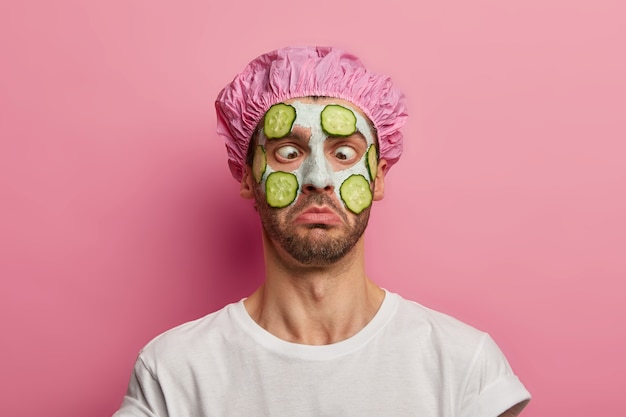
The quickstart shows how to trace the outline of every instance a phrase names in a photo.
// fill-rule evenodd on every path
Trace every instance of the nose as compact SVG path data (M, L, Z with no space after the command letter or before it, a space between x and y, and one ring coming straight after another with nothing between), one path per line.
M306 194L307 193L334 192L334 184L332 176L333 170L329 163L323 155L317 155L314 151L307 160L303 163L302 170L303 177L302 192Z
M332 185L328 185L322 188L316 186L312 184L304 184L302 188L302 190L303 194L307 194L322 193L322 192L326 193L330 193L334 191L334 186Z

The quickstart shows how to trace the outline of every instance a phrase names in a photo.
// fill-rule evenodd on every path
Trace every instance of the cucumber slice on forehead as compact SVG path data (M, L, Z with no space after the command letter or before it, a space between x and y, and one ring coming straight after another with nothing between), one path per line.
M267 177L265 185L267 203L272 207L277 208L286 207L294 201L297 195L298 183L296 176L292 173L277 171L278 172L273 172Z
M378 161L376 146L374 145L370 145L367 152L367 156L365 161L371 181L372 181L376 178Z
M252 168L253 175L257 183L260 183L265 172L267 165L266 153L263 146L258 145L255 150L253 161Z
M333 104L329 104L321 111L321 124L324 131L331 136L349 136L356 132L356 117L352 110L342 106Z
M292 126L296 118L296 111L293 106L283 103L279 103L270 107L270 109L266 112L264 120L264 134L269 139L275 139L285 137L291 132Z
M342 200L348 209L357 215L372 204L372 193L370 188L370 184L364 176L359 174L353 174L343 182L340 188L340 195Z

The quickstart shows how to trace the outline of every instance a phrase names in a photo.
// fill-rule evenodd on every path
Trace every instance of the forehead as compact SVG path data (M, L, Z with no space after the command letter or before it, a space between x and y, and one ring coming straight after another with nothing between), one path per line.
M336 104L350 109L363 119L367 127L365 128L368 132L361 130L361 134L371 135L371 139L378 147L378 135L376 127L364 112L358 106L347 100L339 98L323 96L305 96L301 97L296 97L282 101L282 103L291 104L297 102L304 105L311 104L319 108L319 112L327 105L332 104ZM265 117L265 114L258 123L256 128L250 140L259 140L259 135L261 134ZM248 150L252 149L254 147L249 147ZM296 121L300 117L296 116ZM307 127L303 125L299 125L305 128Z
M356 113L357 117L361 117L367 126L366 128L362 123L361 126L361 133L370 135L374 143L378 143L378 139L376 127L374 125L365 113L358 106L347 100L333 97L319 96L308 96L304 97L298 97L283 101L286 104L292 104L295 102L302 104L311 104L316 106L321 111L326 105L333 104L340 105L350 109ZM368 132L364 131L364 129L370 130Z
M336 104L341 105L350 109L356 112L366 120L371 127L373 124L364 112L356 105L349 101L343 99L330 97L320 96L307 96L305 97L301 97L289 99L284 101L284 103L289 104L296 102L296 101L305 104L315 104L324 106L330 104Z

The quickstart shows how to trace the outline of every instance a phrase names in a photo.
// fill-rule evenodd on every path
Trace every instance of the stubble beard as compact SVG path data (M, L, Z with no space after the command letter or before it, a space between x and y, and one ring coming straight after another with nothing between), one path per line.
M258 193L256 201L256 206L261 218L262 224L269 238L298 262L303 265L312 266L324 266L331 265L341 260L352 250L363 234L368 224L370 208L368 208L357 215L353 215L353 222L349 223L349 215L332 199L328 195L322 194L300 195L297 201L293 206L281 209L271 208L267 203L264 194ZM343 219L344 224L342 233L336 233L337 226L331 226L324 224L310 224L306 225L308 232L300 233L294 225L295 218L307 207L313 205L328 206ZM313 233L315 229L319 229L318 233Z

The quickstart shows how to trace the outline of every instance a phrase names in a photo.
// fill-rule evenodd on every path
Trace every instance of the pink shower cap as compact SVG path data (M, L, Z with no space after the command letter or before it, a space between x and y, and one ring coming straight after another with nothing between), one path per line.
M399 129L404 125L407 115L404 95L394 88L389 77L372 73L365 68L359 58L345 51L330 47L288 47L263 54L252 61L220 93L216 101L217 119L217 133L225 138L231 173L235 179L241 180L247 151L252 135L263 116L272 105L294 98L310 96L323 96L344 99L358 106L374 124L378 135L380 157L388 161L388 168L398 161L402 152L402 134Z

